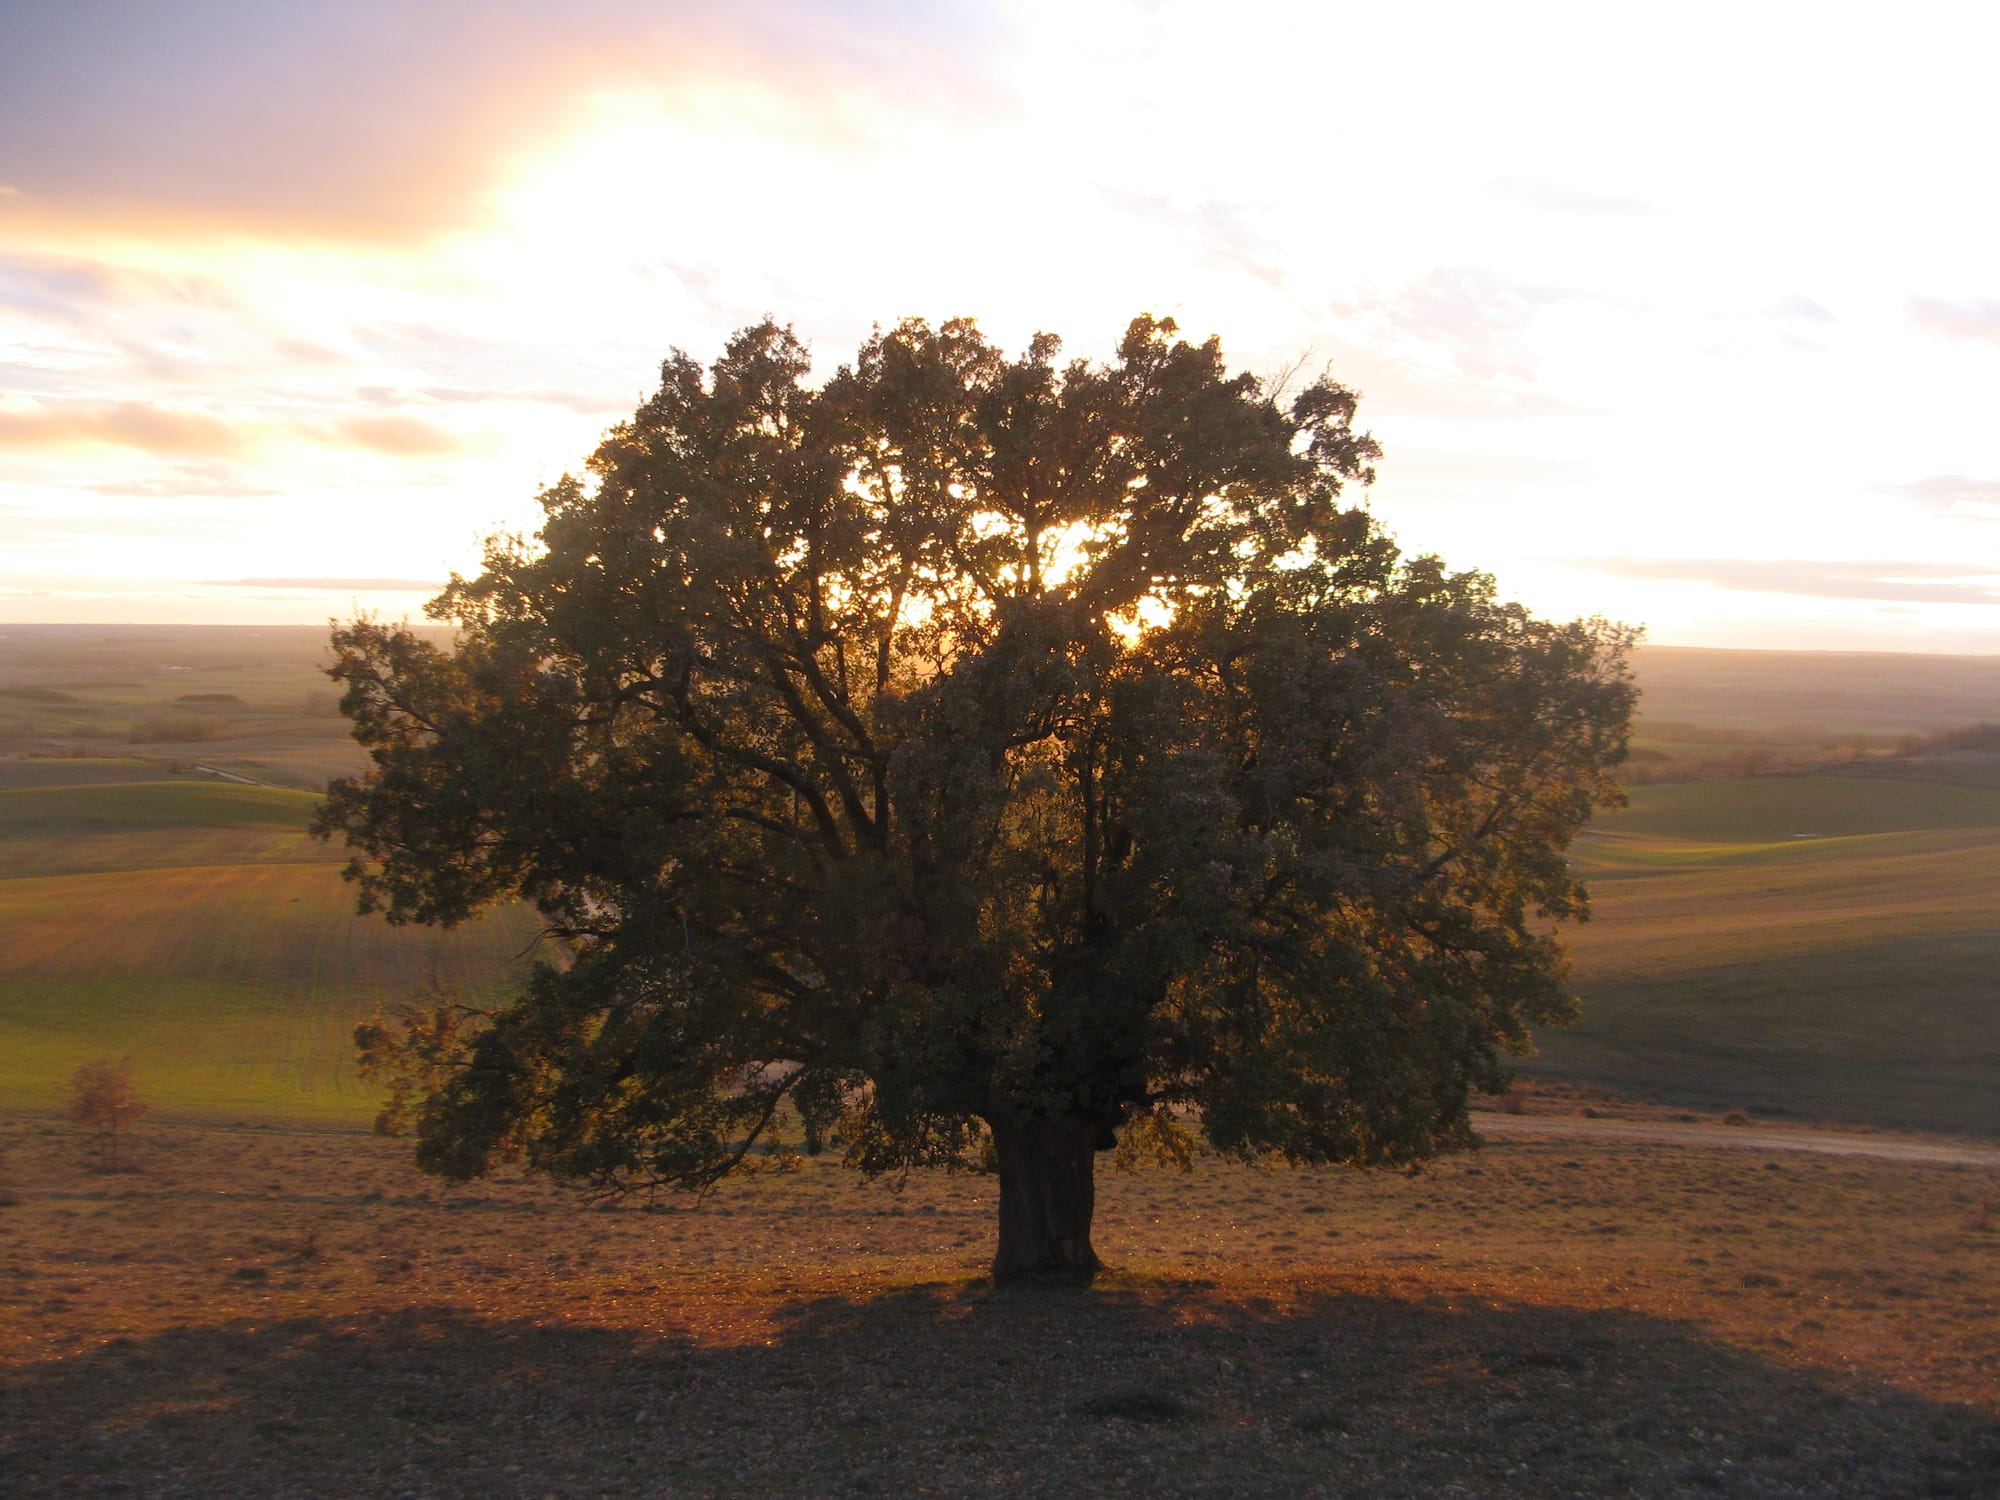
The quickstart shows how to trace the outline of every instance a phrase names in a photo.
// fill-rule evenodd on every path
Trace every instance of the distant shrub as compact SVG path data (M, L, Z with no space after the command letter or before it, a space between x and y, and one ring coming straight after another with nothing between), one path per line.
M150 1111L151 1105L141 1099L127 1059L114 1062L102 1059L80 1066L72 1076L66 1115L72 1122L95 1134L108 1171L120 1170L119 1143L121 1131Z
M1669 756L1656 751L1641 759L1636 758L1617 768L1617 779L1625 786L1673 784L1712 779L1802 775L1829 761L1852 760L1859 754L1850 747L1842 747L1819 758L1779 752L1763 746L1741 746L1712 754Z
M1936 751L2000 751L2000 724L1982 722L1945 731L1929 738L1923 747Z
M241 707L246 706L243 699L233 693L209 692L180 695L174 699L175 703L209 706L224 706Z
M0 698L14 699L29 702L55 704L73 704L79 701L71 694L54 688L33 686L0 687Z
M211 719L192 713L168 714L148 713L133 723L128 734L129 742L137 744L175 743L202 741L219 734L219 726Z

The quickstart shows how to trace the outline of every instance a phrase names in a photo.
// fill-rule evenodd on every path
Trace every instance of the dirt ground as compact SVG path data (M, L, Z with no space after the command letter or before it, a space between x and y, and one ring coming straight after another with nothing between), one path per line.
M989 1177L914 1177L898 1191L818 1161L728 1185L699 1206L592 1206L544 1184L507 1181L448 1191L408 1170L399 1144L354 1132L142 1124L127 1172L96 1172L85 1140L58 1120L0 1115L0 1493L10 1496L1249 1495L1400 1496L1990 1496L2000 1492L2000 1167L1597 1136L1508 1136L1415 1178L1198 1163L1194 1171L1101 1172L1097 1246L1115 1269L1090 1286L995 1288L985 1279L997 1185Z

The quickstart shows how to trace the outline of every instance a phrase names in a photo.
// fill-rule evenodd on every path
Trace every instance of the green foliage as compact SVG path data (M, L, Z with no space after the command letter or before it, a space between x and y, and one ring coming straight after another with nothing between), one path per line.
M1061 362L1051 336L1009 362L967 321L899 324L817 388L801 345L772 324L743 331L709 371L676 353L654 396L603 440L589 472L548 489L539 536L495 540L478 577L454 580L430 611L460 631L455 650L364 620L335 631L335 679L372 769L332 787L315 830L350 843L362 906L394 921L450 925L517 895L535 903L560 947L515 1002L490 1014L365 1030L363 1053L411 1080L401 1106L427 1167L460 1178L507 1159L600 1184L706 1185L786 1119L869 1170L980 1159L986 1127L1069 1121L1105 1148L1134 1120L1191 1119L1225 1152L1406 1165L1467 1138L1467 1092L1503 1084L1502 1056L1572 1009L1552 924L1587 914L1563 848L1613 786L1631 707L1627 631L1598 622L1547 624L1498 599L1490 579L1399 554L1342 487L1371 480L1376 444L1353 426L1354 397L1324 380L1284 406L1166 322L1138 319L1109 363Z
M442 1089L450 1076L468 1019L490 1019L492 1013L450 999L433 978L431 1004L407 1006L391 1021L380 1014L354 1027L353 1038L362 1078L385 1087L384 1101L373 1122L379 1135L405 1136L417 1125L423 1103Z
M1191 1170L1200 1139L1187 1122L1165 1107L1156 1107L1132 1112L1119 1132L1113 1160L1119 1167L1130 1170L1148 1164L1168 1165L1185 1172Z

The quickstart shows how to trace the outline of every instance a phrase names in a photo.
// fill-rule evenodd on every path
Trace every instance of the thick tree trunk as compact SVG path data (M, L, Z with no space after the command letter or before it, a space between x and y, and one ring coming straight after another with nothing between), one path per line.
M999 1169L1000 1191L998 1244L992 1272L996 1280L1039 1275L1087 1276L1102 1268L1090 1240L1094 1203L1094 1162L1102 1127L1080 1119L1036 1119L992 1124Z

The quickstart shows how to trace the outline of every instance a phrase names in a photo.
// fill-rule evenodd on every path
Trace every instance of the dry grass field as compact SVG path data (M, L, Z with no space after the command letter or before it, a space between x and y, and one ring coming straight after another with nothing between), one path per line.
M991 1178L916 1176L898 1190L817 1161L727 1185L699 1206L591 1207L544 1185L505 1180L447 1192L407 1171L398 1145L359 1132L140 1125L129 1173L94 1172L82 1136L43 1116L0 1123L0 1490L18 1495L271 1496L759 1495L1988 1496L2000 1492L2000 1169L1581 1139L1501 1140L1418 1177L1227 1166L1101 1174L1098 1244L1116 1268L1093 1285L995 1289L983 1276L994 1212Z

